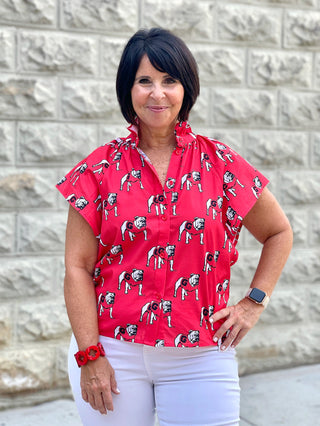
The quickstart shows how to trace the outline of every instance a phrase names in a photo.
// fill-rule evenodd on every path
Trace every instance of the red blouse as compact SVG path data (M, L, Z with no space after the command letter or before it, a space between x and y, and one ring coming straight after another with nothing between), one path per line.
M212 313L226 306L229 297L230 267L237 261L238 255L236 248L243 217L248 213L269 181L234 151L224 144L209 138L193 134L188 122L181 122L175 127L177 146L172 155L164 188L161 184L153 166L138 147L139 140L135 126L129 126L130 134L127 138L119 138L97 149L77 165L56 186L71 205L88 221L100 243L93 281L95 285L100 334L122 340L156 346L186 347L215 345L213 335L220 324L211 325L208 320Z

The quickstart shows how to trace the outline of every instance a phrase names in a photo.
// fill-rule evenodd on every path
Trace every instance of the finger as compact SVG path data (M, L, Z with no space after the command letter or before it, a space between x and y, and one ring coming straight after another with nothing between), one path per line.
M241 330L240 327L235 327L231 330L228 330L225 340L222 341L221 348L222 351L225 350L230 347L236 338L237 338L240 331Z
M87 402L89 401L87 392L84 390L81 391L81 392L83 400L86 402Z
M234 341L232 342L231 347L235 348L240 342L247 333L247 331L243 330L241 330L238 334Z
M114 375L112 375L110 379L111 389L112 392L116 394L120 394L120 390L118 389L117 382Z
M95 399L93 394L89 393L88 396L88 401L92 408L95 410L97 409L95 402Z
M95 395L95 401L96 409L102 414L107 414L107 412L106 405L104 400L103 395L102 393Z
M228 307L229 308L224 308L215 313L209 317L209 321L212 323L216 322L220 320L229 316L230 314L230 308Z
M113 405L113 401L112 396L110 391L104 391L101 396L102 396L103 403L107 410L109 411L113 411L114 409Z
M234 321L230 318L223 323L215 333L213 337L213 341L216 342L217 342L224 337L223 336L234 326Z

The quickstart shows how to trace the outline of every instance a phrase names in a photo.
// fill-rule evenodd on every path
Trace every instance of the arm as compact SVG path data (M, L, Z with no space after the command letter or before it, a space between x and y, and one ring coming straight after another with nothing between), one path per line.
M274 197L266 187L260 197L253 207L245 217L243 221L244 225L263 246L259 262L250 287L256 287L262 290L270 296L280 276L291 250L293 237L291 227L286 216ZM234 348L247 333L257 322L264 308L264 307L253 302L246 298L242 298L236 305L224 308L211 316L211 320L215 322L221 319L225 319L225 321L215 334L214 339L217 342L232 326L232 329L225 341L222 349L228 348L231 344Z
M65 261L66 268L64 290L67 310L72 329L78 344L79 350L85 350L88 346L96 345L99 339L98 322L94 284L92 279L97 256L98 244L96 239L90 226L86 221L74 208L70 206L69 211L66 234ZM90 361L85 365L81 367L81 382L82 396L85 401L90 403L93 408L99 410L102 414L106 414L106 410L113 410L111 391L118 394L114 371L106 358L99 357L96 361Z

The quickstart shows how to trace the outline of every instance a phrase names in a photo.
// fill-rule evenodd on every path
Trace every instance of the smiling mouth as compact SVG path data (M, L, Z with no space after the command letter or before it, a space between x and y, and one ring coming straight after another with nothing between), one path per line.
M169 107L165 106L148 106L148 109L154 112L160 112L164 111Z

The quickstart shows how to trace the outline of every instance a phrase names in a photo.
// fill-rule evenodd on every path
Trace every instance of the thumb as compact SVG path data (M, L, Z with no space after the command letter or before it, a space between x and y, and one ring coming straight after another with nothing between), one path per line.
M114 376L112 376L110 381L111 387L111 391L116 394L120 394L120 391L117 386L117 383Z

